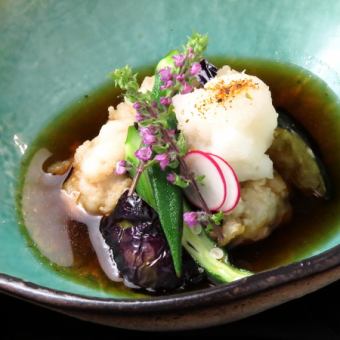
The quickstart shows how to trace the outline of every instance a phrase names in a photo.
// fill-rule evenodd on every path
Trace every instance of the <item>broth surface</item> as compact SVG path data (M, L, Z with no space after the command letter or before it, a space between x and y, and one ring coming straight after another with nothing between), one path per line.
M109 291L113 286L115 290L126 290L123 284L110 281L101 269L90 239L86 223L73 220L68 216L58 193L65 176L53 176L40 171L43 163L43 170L56 161L61 161L72 157L76 147L86 140L95 137L107 119L107 106L118 104L121 99L118 92L114 89L112 84L107 84L91 94L85 96L60 115L47 127L42 132L31 146L22 168L22 185L19 191L18 202L22 223L27 219L33 209L39 209L39 218L47 220L49 227L36 230L33 223L27 228L29 236L35 245L38 253L43 255L47 263L52 262L55 269L73 279ZM332 91L319 79L302 69L292 65L269 61L211 58L218 67L227 64L240 71L245 69L247 73L258 76L270 87L275 107L284 109L303 125L316 142L333 184L340 183L340 157L338 153L340 146L340 108L339 101ZM303 197L296 193L292 195L293 217L289 224L282 226L266 239L262 241L230 250L231 259L237 265L256 272L280 266L297 260L310 253L311 249L338 232L334 226L340 200L337 188L334 184L331 201L325 201ZM141 78L153 73L151 67L140 72ZM57 224L50 216L60 215ZM33 201L39 194L44 200Z

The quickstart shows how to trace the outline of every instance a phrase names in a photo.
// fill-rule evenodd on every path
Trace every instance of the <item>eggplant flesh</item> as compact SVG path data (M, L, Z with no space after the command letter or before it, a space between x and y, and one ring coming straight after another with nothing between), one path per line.
M288 183L306 195L325 199L329 199L330 195L329 184L329 177L314 142L307 132L285 112L282 110L277 110L278 114L278 126L274 133L274 138L271 146L268 151L269 156L273 162L275 168L284 179Z

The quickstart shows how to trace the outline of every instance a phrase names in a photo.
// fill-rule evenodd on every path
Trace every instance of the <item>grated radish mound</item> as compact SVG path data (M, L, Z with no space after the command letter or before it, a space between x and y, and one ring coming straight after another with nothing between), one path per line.
M272 104L271 94L267 85L257 77L233 70L227 65L218 71L216 78L211 79L202 89L196 89L191 93L178 95L173 98L173 102L178 123L178 127L183 133L190 149L196 149L216 154L225 159L234 169L240 181L255 180L265 178L273 178L273 168L272 161L265 153L272 143L274 131L277 125L277 114Z

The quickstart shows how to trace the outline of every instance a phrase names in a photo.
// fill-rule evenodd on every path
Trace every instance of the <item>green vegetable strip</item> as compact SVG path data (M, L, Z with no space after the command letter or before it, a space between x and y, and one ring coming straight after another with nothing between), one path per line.
M224 254L223 259L220 260L213 257L210 252L212 248L216 248L215 244L207 235L203 229L199 235L195 234L188 226L184 225L183 231L182 244L187 251L200 266L204 268L210 277L215 281L222 283L228 283L248 276L252 274L251 272L234 267L228 260L228 256L224 250ZM184 210L189 210L185 204Z
M175 269L177 275L180 276L182 268L182 248L181 243L183 223L183 200L182 193L180 188L169 183L166 178L166 172L161 170L158 166L153 166L147 170L149 174L150 181L153 189L156 206L156 210L158 213L161 224L170 248Z
M230 263L225 260L219 260L210 255L210 250L215 247L214 243L211 241L203 230L199 235L194 234L188 226L184 226L183 230L183 234L182 243L184 247L197 263L205 269L209 276L210 276L216 281L222 283L226 283L243 278L247 276L251 275L251 273L245 270L234 267Z

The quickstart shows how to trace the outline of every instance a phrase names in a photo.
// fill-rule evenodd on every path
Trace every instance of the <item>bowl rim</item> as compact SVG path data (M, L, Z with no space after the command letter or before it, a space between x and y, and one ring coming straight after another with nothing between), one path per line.
M198 290L162 296L141 298L134 299L128 298L107 298L93 297L79 294L71 293L46 287L5 274L0 274L0 291L6 294L29 301L65 310L88 310L106 312L133 313L161 312L198 307L227 303L286 284L320 273L333 268L340 264L340 244L317 255L283 266L254 274L228 284L223 284Z

